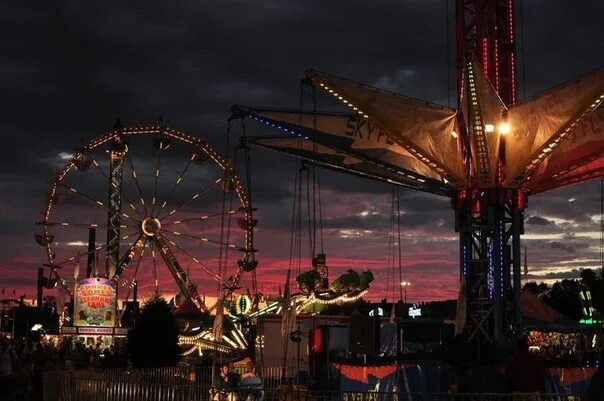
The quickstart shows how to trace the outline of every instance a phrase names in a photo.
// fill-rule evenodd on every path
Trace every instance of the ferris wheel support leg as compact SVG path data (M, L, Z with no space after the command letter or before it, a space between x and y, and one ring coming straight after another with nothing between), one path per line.
M154 243L158 251L162 257L182 293L200 308L203 312L208 312L209 310L199 295L196 287L189 279L187 273L183 270L171 249L162 236L156 235L153 238Z
M125 270L135 254L138 249L144 246L146 240L145 236L141 234L135 242L131 246L128 251L119 261L115 266L114 274L109 278L115 280L119 279Z
M106 272L106 277L113 277L120 258L120 228L121 206L121 200L123 177L123 168L127 149L124 143L120 139L116 139L113 143L109 153L110 159L110 174L108 206L107 245Z

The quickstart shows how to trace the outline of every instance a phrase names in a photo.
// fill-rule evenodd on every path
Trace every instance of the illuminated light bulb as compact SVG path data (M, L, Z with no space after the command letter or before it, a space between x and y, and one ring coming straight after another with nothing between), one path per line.
M485 126L484 128L487 133L491 133L494 132L495 128L494 125L490 124L485 124Z
M511 132L511 127L508 123L504 122L505 123L501 123L498 128L500 134L505 135Z
M457 138L458 136L456 132L457 131L451 131L451 135L453 138Z

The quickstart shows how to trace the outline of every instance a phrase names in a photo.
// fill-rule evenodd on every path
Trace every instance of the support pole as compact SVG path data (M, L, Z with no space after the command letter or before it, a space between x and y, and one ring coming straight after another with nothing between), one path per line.
M120 238L121 198L123 178L123 167L126 155L127 147L119 136L112 144L109 154L110 159L109 205L107 232L107 247L106 270L105 274L107 278L113 277L115 270L120 258Z
M515 323L517 327L522 324L521 305L520 301L521 289L521 254L520 235L524 232L523 227L524 209L526 201L525 195L522 191L514 190L512 197L512 263L513 267L512 272L512 278L514 294L513 293L515 308L514 307Z
M37 301L37 307L38 311L40 311L42 307L43 293L43 289L45 280L44 275L44 268L40 267L39 269L38 267L37 288L37 298L36 303Z
M95 259L96 233L96 228L89 228L88 249L87 261L87 265L86 278L90 278L95 268L95 264L96 258Z

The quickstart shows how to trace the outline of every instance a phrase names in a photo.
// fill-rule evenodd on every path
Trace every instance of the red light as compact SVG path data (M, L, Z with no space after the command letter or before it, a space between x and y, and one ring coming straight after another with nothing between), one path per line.
M480 200L476 200L474 204L472 209L472 213L475 214L480 214L481 207L480 206Z
M312 339L312 352L315 353L321 353L323 348L323 343L322 328L315 328L315 329L311 331Z
M517 193L517 197L518 209L522 211L525 209L526 205L526 196L523 191L518 191Z

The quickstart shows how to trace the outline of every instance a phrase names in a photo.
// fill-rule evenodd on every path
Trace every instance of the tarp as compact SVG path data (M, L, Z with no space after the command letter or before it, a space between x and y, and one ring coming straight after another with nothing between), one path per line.
M376 179L390 181L413 188L448 196L451 189L434 170L397 143L373 121L353 114L319 113L314 114L285 110L275 110L237 106L239 111L255 120L280 131L280 135L248 138L251 143L299 156L336 169L343 169L355 174Z
M392 170L386 169L374 163L364 161L347 154L339 152L332 148L296 138L283 137L277 138L258 137L256 138L248 138L249 142L260 146L287 153L309 160L318 165L338 171L343 171L363 177L384 181L414 189L420 189L426 192L430 192L444 196L448 195L447 189L445 184L429 182L423 178L410 179L408 175L399 174Z
M193 320L202 319L203 315L200 310L189 298L185 298L184 302L175 309L174 313L174 317L182 319Z
M585 181L602 175L604 167L604 121L604 107L600 107L588 116L569 134L568 138L552 151L550 156L542 162L533 174L530 181L527 185L533 194Z
M578 323L556 311L540 299L529 290L524 290L521 295L522 314L524 326L553 330L556 329L571 329L579 327Z
M604 68L543 93L535 98L510 108L507 117L512 130L506 139L506 154L507 176L505 185L513 185L526 168L539 164L552 153L552 149L567 141L571 138L570 133L578 127L575 121L588 112L591 105L597 105L601 100L600 96L604 95ZM564 166L571 167L573 163L573 158L566 159L563 153L556 156ZM570 149L581 146L581 142L577 143L570 143ZM604 141L600 135L599 141ZM591 139L597 139L597 135Z
M332 363L332 372L340 383L340 392L391 392L414 393L447 393L451 385L456 384L459 392L474 392L493 393L505 391L504 368L496 366L488 366L472 369L438 363L429 361L418 364L408 363L397 364L391 363L373 366L366 366ZM575 367L571 368L548 368L548 377L545 390L551 394L583 394L588 386L591 376L595 373L595 369L589 368ZM368 395L367 400L373 399Z
M358 109L360 115L367 115L369 119L375 121L383 130L388 132L393 140L411 152L420 160L431 167L438 174L461 186L465 181L461 152L458 143L458 138L454 138L450 133L455 130L456 110L442 106L411 98L313 70L309 70L306 75L317 85L322 87L340 100L345 100L350 107Z

